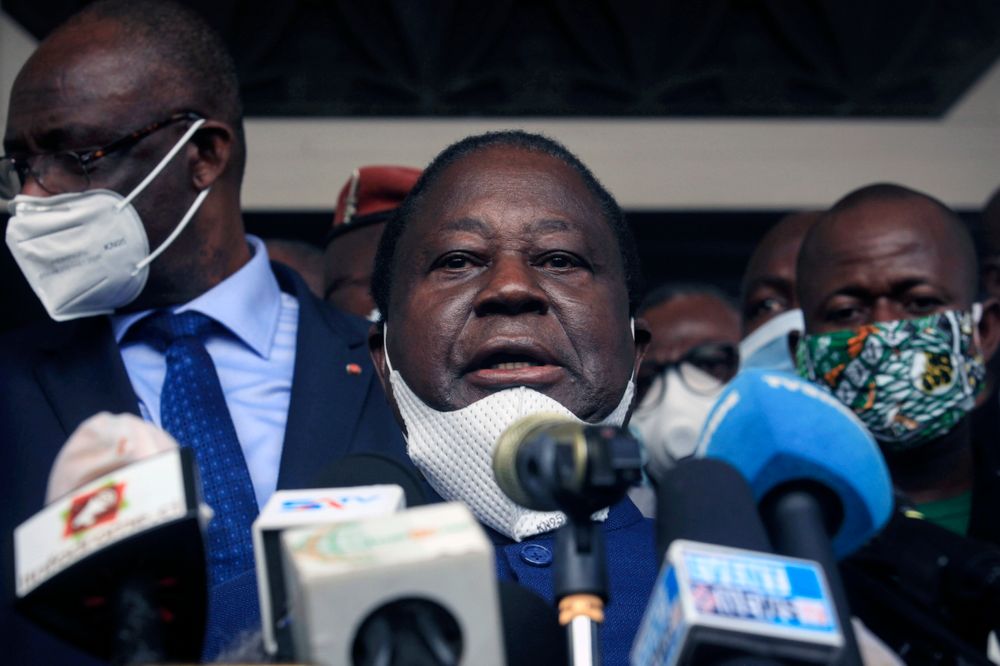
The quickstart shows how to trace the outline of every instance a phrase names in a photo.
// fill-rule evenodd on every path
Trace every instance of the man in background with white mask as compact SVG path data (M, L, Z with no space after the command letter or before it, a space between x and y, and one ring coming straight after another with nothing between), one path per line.
M633 241L617 203L580 162L561 145L537 135L513 131L470 137L448 148L431 163L383 234L377 256L372 291L383 320L372 328L369 345L376 367L407 436L409 455L441 498L465 502L488 528L495 545L499 577L515 580L552 599L553 531L565 517L520 509L504 496L491 475L492 448L501 432L525 414L549 410L590 423L624 424L631 406L636 373L648 333L629 324L638 302L638 262ZM601 633L606 665L624 664L657 571L652 528L627 498L610 509L604 521L610 576L610 599Z
M216 517L208 526L210 599L205 656L210 657L238 634L259 624L250 531L257 509L276 488L309 487L317 471L351 450L377 450L405 457L403 443L375 377L365 345L368 324L323 305L292 272L269 265L263 243L244 234L239 201L245 156L241 105L234 64L218 36L196 14L169 2L127 1L93 3L47 37L20 71L12 90L0 169L4 198L11 198L7 245L52 318L60 322L14 333L0 341L0 485L4 490L2 570L10 572L12 528L42 507L48 472L60 447L79 424L98 411L130 412L160 425L196 454L208 503L216 506ZM5 629L6 663L89 663L11 614L11 577L5 576L0 623Z
M992 299L977 305L977 261L969 232L953 212L930 196L895 184L875 184L852 192L839 201L807 232L797 263L798 294L805 320L805 333L798 345L798 372L828 389L859 416L880 444L899 495L897 510L888 526L873 542L846 562L845 577L853 611L910 663L945 663L933 655L953 655L956 635L984 654L988 632L997 628L1000 604L990 591L1000 557L1000 522L996 508L1000 502L1000 457L991 426L985 439L973 410L985 376L985 363L994 353L1000 340L1000 309Z
M803 322L796 291L796 260L805 235L822 214L818 211L804 211L787 215L778 221L763 237L750 257L741 283L742 339L740 343L740 367L790 371L795 371L788 334L803 331Z
M739 315L736 308L724 294L709 285L665 285L649 292L644 298L637 314L650 329L651 339L637 377L637 401L631 424L641 435L647 458L647 468L654 478L672 468L676 460L693 454L703 423L721 390L738 370Z

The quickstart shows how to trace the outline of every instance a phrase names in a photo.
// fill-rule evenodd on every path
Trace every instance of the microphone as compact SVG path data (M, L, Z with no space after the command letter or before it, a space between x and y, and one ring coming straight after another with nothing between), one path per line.
M654 479L657 487L657 523L658 549L667 554L631 652L632 666L671 664L777 664L784 658L799 663L826 663L843 646L843 637L821 567L814 562L774 555L749 484L735 468L720 460L691 458L679 461L676 466Z
M630 486L641 480L641 460L639 443L623 427L583 424L556 413L536 413L520 419L507 428L499 437L493 453L493 469L498 485L511 500L527 508L539 511L562 511L572 518L588 519L590 515L619 501Z
M893 502L889 473L875 441L854 414L823 389L790 374L776 371L748 370L740 373L723 391L709 417L699 443L699 452L706 456L722 459L736 467L748 481L758 502L761 515L778 553L818 561L826 573L845 637L845 663L861 663L850 621L850 615L836 560L853 553L884 526L891 514Z
M158 661L197 661L201 651L206 611L205 557L201 530L209 512L201 503L196 468L191 451L180 449L168 434L133 416L101 413L85 421L72 435L58 455L48 482L48 505L14 530L17 609L42 627L91 654L118 664Z
M501 434L493 451L493 471L499 487L512 501L534 511L563 511L569 520L556 533L554 579L554 592L560 609L560 623L566 627L572 664L599 663L597 626L604 620L604 607L609 595L604 531L591 518L592 514L622 499L629 487L641 479L640 444L621 427L587 425L558 414L541 412L518 419Z
M499 585L499 596L507 666L549 666L568 664L568 656L566 645L556 610L542 597L530 589L510 580L500 580Z
M285 585L283 560L280 539L283 530L294 527L318 526L368 517L390 514L405 508L403 489L395 485L373 485L345 488L323 488L299 490L279 490L272 495L253 524L252 530L264 648L266 652L280 660L294 659L291 628L288 622L288 593Z
M855 415L826 390L789 373L760 370L747 370L740 373L726 387L710 413L698 445L700 455L729 462L747 479L759 504L774 491L782 491L791 486L806 489L820 497L834 551L839 559L853 553L885 525L892 511L893 499L889 472L875 440Z
M555 609L530 589L509 581L499 581L499 596L505 650L509 664L520 666L547 666L566 662L566 652ZM349 489L354 486L399 486L402 490L406 508L428 504L422 479L414 469L393 457L375 453L355 453L341 458L317 475L311 485L321 488ZM266 575L259 574L265 648L278 659L290 659L295 655L291 635L291 623L288 619L288 606L278 532L266 530L262 521L260 535L270 537L257 551L266 561ZM297 507L298 516L324 514L325 520L315 520L315 526L336 522L335 515L341 520L360 519L356 510L339 510L322 500L323 490L298 492L314 494L301 497L287 508ZM262 513L261 519L274 518L274 513L269 504ZM274 525L277 531L292 524L288 523Z
M322 526L288 529L281 534L292 641L297 658L307 662L368 666L480 664L494 666L505 665L493 547L470 511L461 503L442 503L371 518Z

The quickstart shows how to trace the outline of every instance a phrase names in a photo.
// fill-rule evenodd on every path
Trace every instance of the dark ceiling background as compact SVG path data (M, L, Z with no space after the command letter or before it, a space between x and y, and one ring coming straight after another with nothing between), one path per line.
M519 116L940 116L1000 54L1000 1L991 0L682 0L655 2L635 0L290 0L186 0L221 30L237 58L249 115L362 116ZM0 6L39 38L86 2L79 0L3 0Z
M1000 56L1000 0L682 0L658 2L623 0L181 0L204 15L223 34L238 61L248 115L357 116L638 116L938 117ZM647 283L706 280L735 295L746 260L762 234L787 211L670 211L628 212L639 243ZM248 230L261 236L293 238L322 243L333 212L256 211L245 215ZM39 39L86 2L80 0L0 0L0 6ZM5 248L0 249L0 278L5 286L0 300L6 315L0 330L44 315ZM963 214L976 231L976 211Z

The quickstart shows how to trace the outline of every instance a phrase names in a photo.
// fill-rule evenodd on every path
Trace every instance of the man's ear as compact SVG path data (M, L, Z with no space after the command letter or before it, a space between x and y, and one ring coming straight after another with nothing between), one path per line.
M635 332L634 335L635 355L633 371L634 371L634 376L638 376L639 368L650 343L652 336L648 323L642 317L637 317L633 319Z
M1000 296L1000 258L995 257L990 259L984 260L980 273L981 282L987 294L995 298Z
M792 330L787 333L787 343L790 356L794 365L797 358L797 348L803 334L803 331Z
M198 190L204 190L216 183L229 168L234 153L236 137L233 129L228 124L208 119L195 133L191 140L192 148L188 153L193 183Z
M1000 302L993 298L987 298L981 302L982 312L977 328L980 349L985 360L989 361L995 354L1000 343Z
M400 412L393 393L390 378L384 343L385 339L384 327L382 323L373 323L369 329L368 340L369 352L377 375L379 379L388 402L398 425L405 436L407 432L405 423Z
M368 337L368 343L369 351L376 373L387 396L391 395L391 388L389 380L389 374L386 363L384 341L384 330L381 323L375 323L370 326Z

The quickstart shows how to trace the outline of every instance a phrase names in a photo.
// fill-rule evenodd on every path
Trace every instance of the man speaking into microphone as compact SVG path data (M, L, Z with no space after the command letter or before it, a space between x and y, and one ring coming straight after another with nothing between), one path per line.
M505 496L492 477L492 450L501 431L528 413L552 412L589 423L624 424L632 407L635 375L649 334L630 325L638 300L638 265L634 244L617 203L581 162L558 143L537 135L513 131L470 137L446 149L429 166L383 234L377 255L373 294L382 317L370 335L369 344L376 368L407 438L409 456L442 499L463 501L488 528L496 548L498 574L552 598L553 533L565 517L518 507ZM604 520L611 594L601 637L606 664L624 664L657 571L651 523L626 499L612 507Z

